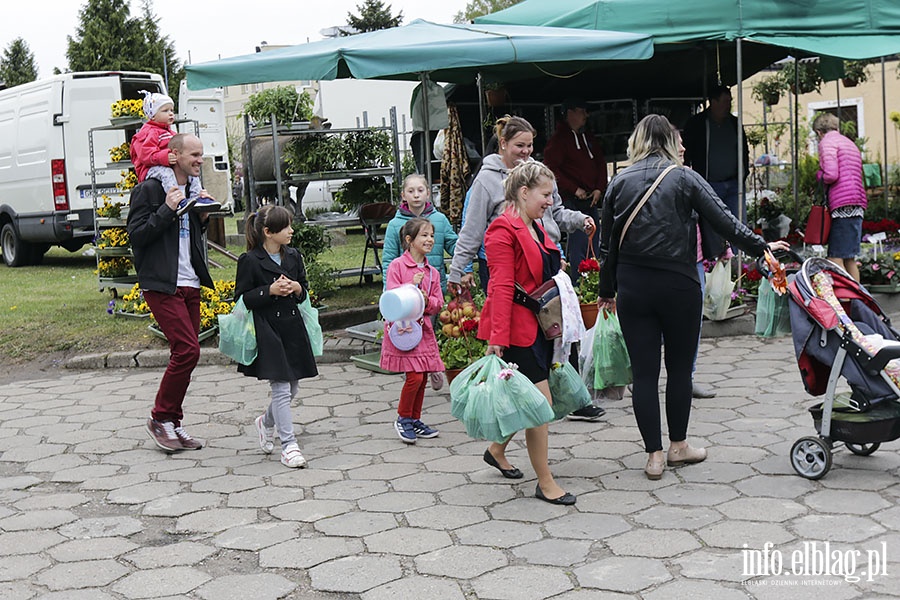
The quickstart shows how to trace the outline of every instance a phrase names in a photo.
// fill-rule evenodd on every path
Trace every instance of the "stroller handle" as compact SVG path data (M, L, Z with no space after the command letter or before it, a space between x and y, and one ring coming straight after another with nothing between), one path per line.
M803 259L801 256L792 250L775 250L773 254L775 258L782 262L784 257L791 259L790 262L795 262L802 265ZM769 269L765 260L765 255L762 255L756 259L757 270L766 278L770 278L772 274ZM792 270L791 272L796 272L796 270Z

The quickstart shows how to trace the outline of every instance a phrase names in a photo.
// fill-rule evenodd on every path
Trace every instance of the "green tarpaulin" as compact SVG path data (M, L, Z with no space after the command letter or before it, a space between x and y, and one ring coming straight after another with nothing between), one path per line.
M415 80L427 72L432 80L471 83L480 71L490 80L493 67L496 80L506 81L539 76L543 73L579 70L595 61L648 59L652 55L653 43L647 34L524 26L445 25L419 20L405 26L186 66L188 87L194 89L261 82L300 80L326 80L352 77L361 79L382 78Z
M526 0L503 11L477 18L475 22L487 24L511 24L641 32L652 34L658 49L663 45L743 38L819 54L852 59L873 58L900 52L900 3L896 0L678 0L561 0Z

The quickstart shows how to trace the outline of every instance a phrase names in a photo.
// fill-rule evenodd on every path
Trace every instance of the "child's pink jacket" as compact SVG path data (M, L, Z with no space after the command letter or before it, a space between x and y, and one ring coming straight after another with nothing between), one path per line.
M397 372L443 372L445 368L440 356L430 316L440 313L444 303L440 280L440 275L434 267L425 262L424 266L418 266L407 250L389 264L385 289L389 290L406 283L411 283L415 274L421 272L425 273L424 279L419 286L428 297L422 321L422 341L410 351L400 351L391 343L388 331L392 323L386 321L382 342L380 366L384 369Z
M150 120L146 122L138 132L133 137L130 146L131 159L139 182L144 181L150 168L154 166L170 166L168 158L169 152L168 146L170 139L177 133L167 125Z

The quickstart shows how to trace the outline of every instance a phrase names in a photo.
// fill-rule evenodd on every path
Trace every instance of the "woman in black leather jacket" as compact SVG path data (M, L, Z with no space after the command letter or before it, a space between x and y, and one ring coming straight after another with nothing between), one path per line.
M618 312L624 338L631 358L633 375L633 409L649 457L645 472L649 479L660 479L667 462L669 466L700 462L706 458L706 449L691 447L686 440L692 395L691 369L698 342L702 300L697 268L697 220L699 214L719 234L750 255L760 256L767 247L766 242L741 223L730 213L705 180L692 170L680 166L678 137L668 120L660 115L648 115L639 124L629 139L629 157L634 163L611 179L604 201L601 220L601 272L598 303L601 309ZM666 407L670 444L667 456L663 456L658 388L660 367L660 337L664 343L667 374ZM645 194L669 165L676 165L663 178L622 235L626 223ZM789 249L786 242L773 242L767 246L772 249Z

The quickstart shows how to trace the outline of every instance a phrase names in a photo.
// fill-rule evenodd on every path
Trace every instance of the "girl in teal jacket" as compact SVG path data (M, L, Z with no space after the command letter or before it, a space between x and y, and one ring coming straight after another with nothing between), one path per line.
M386 273L391 262L402 254L400 238L400 230L406 222L415 217L427 218L434 225L434 247L427 256L428 262L437 269L440 275L441 290L447 294L447 275L444 259L446 254L452 256L456 246L457 235L447 217L435 208L430 201L430 191L424 176L420 174L411 174L404 179L401 197L401 203L394 218L388 224L385 235L382 262L383 273Z

